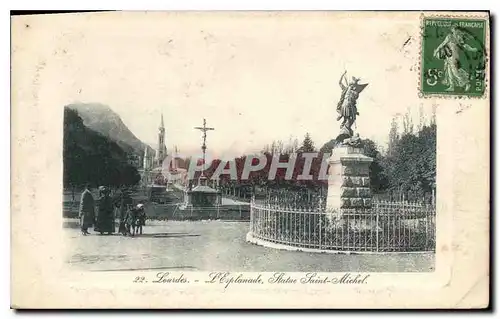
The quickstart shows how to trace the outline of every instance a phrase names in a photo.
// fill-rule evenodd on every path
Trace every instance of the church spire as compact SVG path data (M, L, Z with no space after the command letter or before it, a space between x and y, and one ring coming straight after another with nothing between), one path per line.
M164 124L163 113L161 113L161 118L158 135L158 145L156 151L156 165L161 166L164 159L167 155L167 151L165 143L165 129Z
M143 161L143 167L145 170L149 170L150 168L149 155L150 157L148 150L149 152L148 147L149 146L145 146Z
M178 149L176 144L174 147L173 165L174 172L175 171L176 171L178 167L177 168L177 164L178 158L177 160L178 153Z

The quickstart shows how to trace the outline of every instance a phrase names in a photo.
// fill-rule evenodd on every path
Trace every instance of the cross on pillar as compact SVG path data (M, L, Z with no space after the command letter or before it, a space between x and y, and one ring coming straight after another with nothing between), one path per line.
M203 119L203 126L201 127L196 127L194 128L203 132L202 139L203 137L203 143L201 148L203 153L203 165L205 164L206 152L206 143L207 131L215 130L213 129L215 128L207 127L206 124L206 119ZM204 172L204 170L203 169L201 176L201 178L206 179Z

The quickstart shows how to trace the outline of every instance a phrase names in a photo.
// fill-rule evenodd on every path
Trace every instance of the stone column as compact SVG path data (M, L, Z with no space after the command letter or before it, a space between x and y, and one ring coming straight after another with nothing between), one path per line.
M326 204L327 212L330 218L341 219L344 210L349 209L370 209L372 204L371 200L370 181L369 175L372 158L364 155L362 148L356 148L349 146L340 146L333 149L330 160L327 202Z

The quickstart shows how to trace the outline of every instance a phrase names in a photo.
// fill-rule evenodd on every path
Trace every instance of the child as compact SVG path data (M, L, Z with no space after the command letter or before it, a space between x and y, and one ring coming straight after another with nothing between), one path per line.
M127 214L126 223L126 228L129 234L133 236L137 233L138 229L141 235L142 233L142 226L145 225L145 221L146 217L143 204L138 204L137 206L130 209Z
M137 219L137 223L136 223L140 231L140 234L142 234L142 230L144 225L145 227L146 215L143 203L137 205L138 214Z

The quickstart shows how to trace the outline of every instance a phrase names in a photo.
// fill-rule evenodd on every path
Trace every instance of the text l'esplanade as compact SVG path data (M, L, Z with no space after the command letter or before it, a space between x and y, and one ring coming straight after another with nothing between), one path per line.
M280 273L275 273L268 279L268 283L273 284L366 284L369 274L364 275L360 274L356 274L346 273L340 276L322 276L314 272L308 273L303 276L295 278L283 272L278 272Z
M209 283L211 284L216 283L223 284L225 288L229 287L232 284L264 284L261 273L253 276L245 276L242 274L232 274L228 272L214 272L209 274L209 280L205 281L205 283Z

